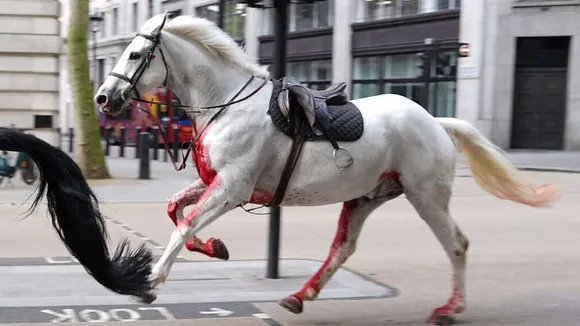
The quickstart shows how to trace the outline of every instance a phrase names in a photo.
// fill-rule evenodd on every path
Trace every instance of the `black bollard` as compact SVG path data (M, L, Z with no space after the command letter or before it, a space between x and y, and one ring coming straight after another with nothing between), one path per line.
M139 163L139 179L150 179L150 159L149 155L150 141L151 134L147 132L140 132L138 135L139 141L139 145L138 149L140 153L139 158L140 156Z
M179 129L177 125L174 125L173 128L173 133L174 137L173 144L173 149L174 153L173 154L175 159L177 160L178 158L179 151L180 147L179 134Z
M153 127L152 130L152 147L151 145L153 152L153 160L158 160L159 156L158 153L159 132L159 128L157 127Z
M170 144L166 144L166 140L168 140L171 131L168 125L162 132L164 132L165 137L164 142L164 147L163 153L164 157L163 158L164 162L167 162L168 160L168 154L169 156L168 149Z
M62 139L61 128L59 127L56 128L57 136L57 148L61 149L62 143Z
M139 158L139 152L140 138L139 136L141 132L141 128L140 126L136 126L135 128L136 132L135 143L135 158Z
M69 135L69 153L73 153L74 149L74 130L71 126L69 129L68 137Z
M119 157L123 158L125 154L126 133L126 127L121 125L120 130L119 149Z
M111 137L113 129L113 127L111 126L107 126L105 130L105 156L109 156L110 155Z

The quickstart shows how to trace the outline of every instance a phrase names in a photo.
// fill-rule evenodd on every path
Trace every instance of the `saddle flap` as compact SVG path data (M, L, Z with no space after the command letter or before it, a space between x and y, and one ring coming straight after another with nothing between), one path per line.
M288 94L291 93L296 102L299 104L304 111L310 126L314 126L316 103L315 105L314 97L308 88L304 87L304 86L300 84L296 85L287 86Z
M326 98L330 98L334 97L338 95L342 95L346 88L346 83L344 82L339 82L341 83L336 83L331 85L327 88L323 90L315 91L320 97Z
M277 101L278 101L278 105L284 117L288 120L289 120L289 112L290 108L289 97L289 93L287 90L283 90L279 95Z

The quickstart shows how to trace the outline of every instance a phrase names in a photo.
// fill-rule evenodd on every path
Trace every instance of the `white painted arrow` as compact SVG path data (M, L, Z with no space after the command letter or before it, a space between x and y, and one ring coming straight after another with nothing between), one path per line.
M210 308L209 311L200 311L200 314L211 315L216 315L220 317L225 317L230 315L234 312L227 310L226 310L219 308Z

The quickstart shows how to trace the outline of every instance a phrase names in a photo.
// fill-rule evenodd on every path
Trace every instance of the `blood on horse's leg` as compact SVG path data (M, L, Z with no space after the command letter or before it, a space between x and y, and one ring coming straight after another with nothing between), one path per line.
M197 181L176 194L169 200L167 212L174 225L177 225L179 221L183 220L185 207L196 203L199 199L201 195L207 187L201 180L197 180ZM210 238L205 242L196 236L194 234L191 239L186 242L185 246L187 250L201 253L210 257L225 260L229 260L229 253L224 243L219 239Z
M433 192L426 192L419 194L408 194L407 198L415 208L421 217L429 226L441 244L450 259L453 270L453 283L451 296L447 303L435 309L427 319L425 323L440 325L449 325L455 322L454 315L463 312L466 306L465 297L465 283L466 255L469 244L468 240L460 230L450 216L448 206L449 200L451 193L450 189L444 189L440 186Z
M370 201L366 199L356 199L344 203L338 224L338 228L328 257L321 267L302 288L301 290L281 300L279 303L282 307L291 312L297 314L303 312L303 301L314 301L322 289L332 276L355 250L357 240L364 222L370 213L384 201Z

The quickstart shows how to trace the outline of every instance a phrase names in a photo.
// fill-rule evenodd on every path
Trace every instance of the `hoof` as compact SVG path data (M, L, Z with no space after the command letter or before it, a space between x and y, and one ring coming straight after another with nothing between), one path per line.
M214 239L211 244L214 253L214 257L220 259L225 260L229 260L229 253L227 248L223 242L219 239Z
M146 304L150 304L156 300L157 299L157 295L154 293L148 293L139 298L139 300L140 302Z
M453 315L445 314L436 311L425 321L429 324L436 325L451 325L455 324L455 319Z
M303 312L303 302L294 296L289 296L279 301L279 305L288 311L295 314L299 314Z

